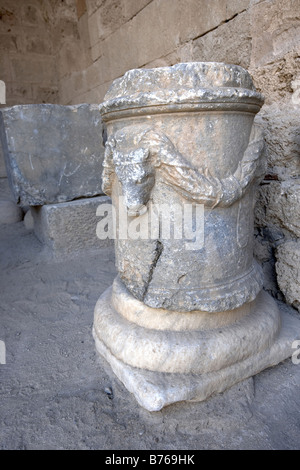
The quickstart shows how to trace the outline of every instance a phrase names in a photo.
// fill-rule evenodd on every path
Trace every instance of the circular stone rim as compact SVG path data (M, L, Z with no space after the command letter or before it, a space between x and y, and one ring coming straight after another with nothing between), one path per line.
M121 78L114 80L104 98L104 102L99 106L100 112L104 119L115 119L118 113L123 116L124 112L130 114L136 111L140 114L175 111L193 110L193 105L200 109L214 108L221 109L223 104L227 108L232 104L234 110L236 104L240 107L243 103L247 109L252 108L250 112L258 112L264 101L263 97L255 88L250 74L241 66L214 62L191 62L189 63L180 63L173 66L148 69L132 69L125 73Z

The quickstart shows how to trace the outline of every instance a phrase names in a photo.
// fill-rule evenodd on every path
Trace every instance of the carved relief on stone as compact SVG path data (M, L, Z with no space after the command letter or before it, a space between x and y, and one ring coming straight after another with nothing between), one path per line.
M220 207L227 207L242 198L249 186L258 175L258 171L262 164L262 156L264 148L264 142L262 132L259 126L253 124L249 143L234 173L226 178L222 179L212 176L209 170L205 168L200 171L192 167L187 160L175 147L170 139L166 135L151 129L146 129L139 133L130 136L130 131L122 130L111 136L106 143L103 177L103 190L106 194L111 195L112 187L112 178L115 173L121 185L129 216L141 215L146 209L158 172L161 181L171 187L189 201L204 205L209 208ZM134 142L135 148L131 150Z
M134 240L116 240L116 256L119 275L131 293L151 307L177 308L181 310L194 310L198 308L214 311L232 308L241 304L247 298L248 302L256 296L262 285L261 269L253 260L249 237L252 221L252 184L260 177L264 144L261 129L253 123L248 144L232 174L222 178L211 174L208 168L195 168L189 161L189 155L183 155L173 143L171 138L159 129L142 124L134 126L125 126L111 133L106 143L103 178L103 189L108 195L112 195L112 188L116 183L113 199L115 203L122 194L128 217L140 217L147 212L152 202L172 200L172 206L188 204L200 204L204 205L207 222L206 237L207 241L204 247L200 246L195 253L187 253L182 242L166 240L159 233L156 239ZM177 254L177 268L170 271L170 261L174 248ZM227 250L235 256L228 260L222 255L227 242ZM220 234L232 233L232 239L223 243ZM231 209L228 214L221 212L227 208ZM223 276L222 283L218 280L221 272ZM225 162L231 159L229 155L224 157ZM224 290L230 290L224 298ZM212 283L217 281L217 286L213 288ZM213 263L214 267L203 269Z

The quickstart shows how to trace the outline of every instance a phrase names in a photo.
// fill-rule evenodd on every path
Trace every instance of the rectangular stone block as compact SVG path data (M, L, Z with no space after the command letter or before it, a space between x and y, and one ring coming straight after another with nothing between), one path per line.
M297 50L299 46L300 36L299 11L299 2L292 0L274 0L270 2L259 2L253 5L250 10L251 16L251 28L252 44L251 67L260 67L267 64L271 64L293 50ZM287 78L291 71L285 74ZM284 62L284 68L287 66Z
M251 49L250 18L249 11L241 13L231 20L221 25L217 28L213 30L193 41L193 60L198 61L211 61L222 62L239 65L243 67L249 67L250 63ZM240 44L238 48L236 47L237 43Z
M0 133L10 186L17 204L33 206L69 201L82 197L91 197L103 194L101 187L102 183L101 178L104 149L102 141L102 127L100 114L97 105L82 104L71 106L66 106L47 104L23 105L0 109Z
M135 16L150 3L151 3L152 0L121 0L123 17L127 20L128 20Z
M54 256L67 256L78 253L83 253L89 250L95 250L110 246L113 246L113 240L100 240L97 236L96 231L97 225L101 218L96 213L98 206L104 204L111 204L111 199L106 196L101 196L57 204L53 204L37 207L32 207L30 209L33 219L34 232L38 239L49 248Z
M48 56L46 57L40 54L26 54L26 61L24 61L24 53L19 52L16 56L14 55L11 60L13 82L18 82L22 76L22 83L44 83L50 86L52 83L56 83L57 78L56 65L56 61L55 57Z

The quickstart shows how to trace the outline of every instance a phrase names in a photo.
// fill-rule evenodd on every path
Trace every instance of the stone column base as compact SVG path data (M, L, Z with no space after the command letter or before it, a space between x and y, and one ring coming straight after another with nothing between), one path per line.
M117 277L112 288L106 290L96 304L93 332L97 350L109 363L112 369L128 390L132 392L140 405L150 411L157 411L169 404L179 401L201 401L216 393L222 392L234 384L278 363L291 356L294 351L292 345L293 341L300 338L300 321L288 314L280 312L274 299L262 290L256 300L232 311L210 313L197 311L184 313L150 308L133 297Z

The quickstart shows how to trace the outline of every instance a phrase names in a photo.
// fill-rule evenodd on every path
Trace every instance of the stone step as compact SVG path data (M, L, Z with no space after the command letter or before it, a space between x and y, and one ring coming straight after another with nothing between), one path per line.
M99 197L80 199L66 203L52 204L36 207L31 207L30 210L33 220L33 226L34 232L38 239L49 248L54 257L68 256L83 253L89 250L95 250L114 245L112 239L100 240L97 236L96 231L97 223L102 219L96 213L98 206L104 204L111 204L111 199L106 196L99 196Z

